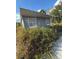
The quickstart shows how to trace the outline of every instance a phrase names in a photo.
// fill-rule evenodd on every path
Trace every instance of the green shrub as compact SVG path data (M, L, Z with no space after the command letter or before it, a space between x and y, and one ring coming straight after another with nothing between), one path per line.
M49 57L51 53L52 43L57 39L58 35L57 37L58 34L53 31L52 29L48 28L36 28L28 29L24 29L21 27L20 26L17 30L17 35L16 33L17 41L17 53L18 51L17 56L18 58L16 59L21 59L19 58L24 57L26 59L42 59L40 58L44 59L42 58L45 57L47 58L47 54Z
M52 44L53 38L52 40L53 36L52 30L43 28L38 28L36 29L30 29L29 31L30 37L30 41L31 45L30 43L29 54L30 58L28 59L35 59L35 56L39 56L42 55L47 52L51 50Z

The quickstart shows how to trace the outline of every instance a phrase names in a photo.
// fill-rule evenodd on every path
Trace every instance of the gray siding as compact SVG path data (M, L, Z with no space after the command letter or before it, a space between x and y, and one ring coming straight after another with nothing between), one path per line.
M50 19L38 18L37 19L37 26L39 27L43 27L48 25L49 23L50 25Z
M26 28L30 27L29 26L28 22L28 18L23 18L24 26Z
M23 17L23 21L22 19L23 25L26 29L27 28L40 27L44 27L48 25L50 25L50 19L42 18L31 18Z

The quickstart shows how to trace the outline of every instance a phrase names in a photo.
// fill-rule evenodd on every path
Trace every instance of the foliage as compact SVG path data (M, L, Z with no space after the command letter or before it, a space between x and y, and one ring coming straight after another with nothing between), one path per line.
M17 28L16 26L16 55L17 59L25 58L28 59L28 52L29 40L29 36L27 31L26 33L26 31L22 26L18 26Z
M56 37L57 39L58 37L59 36L62 35L62 1L61 4L60 4L56 6L55 7L51 12L50 15L54 16L53 17L52 22L53 26L52 24L53 33L54 31L56 35L54 36L58 36Z
M46 14L45 10L41 10L40 13Z
M50 14L56 16L60 16L62 13L62 5L57 5L55 8L55 10L54 8Z
M58 5L55 7L56 8L52 10L50 14L51 15L53 15L53 23L61 23L62 21L62 4Z
M52 47L52 43L53 39L52 40L53 36L52 37L53 34L50 29L47 29L41 28L42 29L38 28L36 29L31 29L29 30L30 34L30 39L31 39L30 43L31 41L29 52L30 50L29 54L30 58L28 59L36 59L35 56L40 56L45 53L49 51L50 51L51 47Z
M52 29L46 28L36 28L32 29L34 28L25 30L21 27L20 26L17 30L16 38L17 36L16 40L17 39L16 43L17 41L17 56L18 58L17 59L21 58L22 57L26 58L27 59L41 59L41 58L45 57L46 54L50 55L48 53L48 51L49 53L52 47L52 41L54 41L53 37L54 39L53 35L54 37L54 31L53 33ZM50 53L50 54L51 54L52 53ZM42 57L42 56L43 56L44 57Z
M17 22L16 23L16 27L21 26L21 23Z

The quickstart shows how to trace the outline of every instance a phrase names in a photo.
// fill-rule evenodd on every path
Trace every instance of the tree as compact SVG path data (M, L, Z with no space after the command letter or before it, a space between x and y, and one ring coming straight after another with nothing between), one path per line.
M57 22L58 23L62 21L62 4L60 4L54 7L56 8L52 10L50 14L53 15L54 20L53 21L53 22Z
M45 10L42 9L40 12L41 13L46 14Z
M54 16L53 17L52 21L53 23L53 29L57 34L57 35L62 32L62 3L60 2L61 3L56 6L55 7L51 12L50 15Z

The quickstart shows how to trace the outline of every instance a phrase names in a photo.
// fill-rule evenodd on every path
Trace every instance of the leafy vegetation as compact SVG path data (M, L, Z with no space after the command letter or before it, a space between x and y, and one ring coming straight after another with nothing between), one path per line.
M51 12L50 15L53 15L52 23L53 23L52 27L55 33L57 33L57 35L61 35L62 33L62 2L60 2L60 4L56 6L55 7Z
M53 36L52 36L53 34L51 29L46 29L46 28L35 28L35 29L27 29L27 30L22 29L22 27L17 28L17 59L20 57L23 57L28 59L38 59L38 58L43 58L39 56L41 56L51 50L51 47L52 47L52 41L53 41L53 39L52 40ZM18 49L20 49L18 50ZM19 32L20 31L20 32ZM28 55L28 56L27 55ZM26 56L27 56L27 57Z
M62 3L58 5L55 7L56 8L52 10L50 14L51 15L53 15L53 22L54 24L58 23L56 24L61 23L62 23Z
M17 42L16 40L17 44L17 59L23 58L23 57L27 59L41 59L42 58L43 59L46 55L46 59L48 55L48 58L51 58L51 52L52 44L55 40L56 42L57 37L58 39L58 34L54 32L53 32L52 28L39 28L25 29L27 30L23 29L20 25L18 28L17 26L16 36Z
M42 9L40 12L41 13L46 14L45 10Z
M51 38L53 38L52 34L53 36L52 30L48 29L40 28L42 29L36 28L38 29L30 29L29 33L30 32L31 45L30 48L30 55L29 53L30 57L29 59L36 59L38 57L43 55L45 53L49 51L50 51L50 50L52 46L51 47L53 39ZM35 57L36 55L37 57ZM41 58L42 57L40 57L40 58Z

